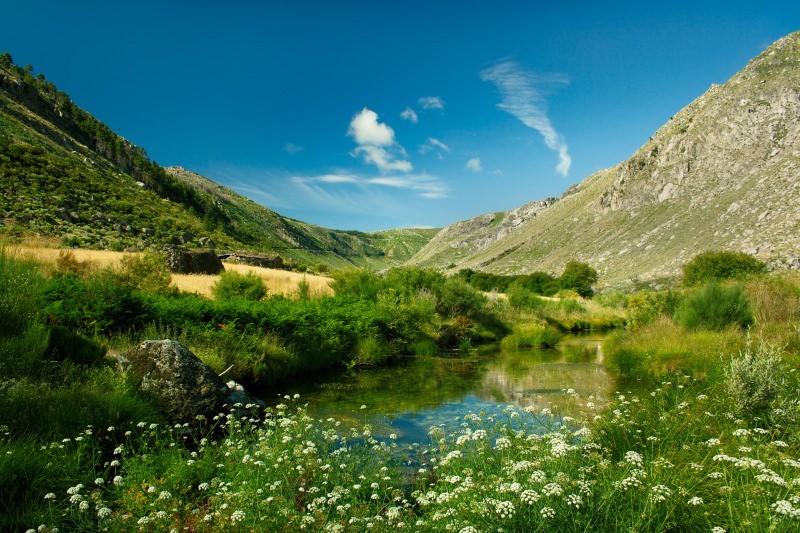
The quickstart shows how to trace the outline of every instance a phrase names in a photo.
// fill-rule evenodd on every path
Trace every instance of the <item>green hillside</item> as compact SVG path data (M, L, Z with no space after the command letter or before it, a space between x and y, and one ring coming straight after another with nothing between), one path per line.
M65 246L110 249L143 249L169 243L194 245L203 237L211 239L218 249L227 251L276 252L298 264L326 264L331 267L362 266L383 268L405 262L437 232L433 230L397 230L373 233L332 230L289 219L203 177L178 168L164 169L148 158L146 152L111 131L107 126L74 104L67 95L31 67L18 67L7 53L0 56L0 181L0 236L7 240L34 236L58 238Z

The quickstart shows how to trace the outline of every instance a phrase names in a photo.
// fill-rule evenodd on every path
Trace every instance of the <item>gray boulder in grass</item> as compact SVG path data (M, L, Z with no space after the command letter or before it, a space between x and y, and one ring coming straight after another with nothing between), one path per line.
M203 363L186 347L177 341L167 340L147 340L120 356L120 366L133 384L156 401L171 423L195 423L198 416L202 416L209 420L225 410L226 399L230 392L225 382L209 367Z

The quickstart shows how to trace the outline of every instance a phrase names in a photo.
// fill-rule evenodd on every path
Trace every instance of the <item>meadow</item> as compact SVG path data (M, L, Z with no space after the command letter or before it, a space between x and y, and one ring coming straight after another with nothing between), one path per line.
M800 275L775 274L630 294L599 294L589 302L562 292L559 300L534 300L535 295L491 301L465 283L425 269L396 269L382 276L359 271L332 274L335 296L245 298L182 294L162 281L159 290L137 288L125 272L138 265L121 263L117 270L91 269L75 273L75 263L45 266L5 253L0 254L0 357L3 378L0 411L0 529L42 531L368 531L796 531L800 521ZM285 397L258 416L224 415L191 424L168 424L154 405L131 388L106 356L146 337L170 335L183 341L215 368L234 362L244 380L280 386L280 376L300 376L319 368L387 364L398 354L422 353L448 346L468 351L473 344L517 337L517 348L537 350L582 318L584 325L617 325L604 349L605 362L618 376L618 391L609 406L565 388L562 397L588 415L572 419L548 408L524 410L510 405L500 414L470 413L453 432L431 427L428 438L399 451L395 435L377 437L367 423L344 427L338 420L311 418L302 397ZM372 410L368 402L352 416L356 420Z
M312 296L334 295L329 285L333 280L329 277L277 269L272 269L225 262L225 270L245 274L252 273L263 279L269 294L291 297L297 295L299 285L304 282L308 283ZM106 250L74 249L69 251L77 262L86 264L91 268L99 269L120 267L121 258L141 255ZM212 287L219 281L219 275L183 274L171 273L171 285L184 292L199 294L206 297L212 297ZM64 251L55 247L34 246L18 246L12 251L16 256L47 264L56 264Z

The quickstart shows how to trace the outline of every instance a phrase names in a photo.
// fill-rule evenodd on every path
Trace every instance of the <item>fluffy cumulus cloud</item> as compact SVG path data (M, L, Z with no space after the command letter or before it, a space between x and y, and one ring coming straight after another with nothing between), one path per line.
M436 96L427 96L421 97L418 100L423 109L444 109L445 103L440 97Z
M353 152L353 155L362 157L365 162L375 165L381 172L389 172L394 171L409 172L413 169L410 162L404 159L406 151L396 142L394 131L391 127L384 123L379 122L377 113L365 107L362 111L356 114L350 122L348 133L358 145Z
M567 82L565 78L557 75L541 76L522 68L513 61L504 61L481 72L481 78L486 81L491 81L499 91L501 100L497 107L513 116L527 126L539 132L542 136L548 148L558 153L559 162L555 169L564 177L568 174L572 162L565 139L553 126L547 114L546 103L544 96L544 91L554 84Z
M418 123L418 116L415 110L411 107L407 107L404 111L399 114L401 118L410 122L414 124Z
M475 172L482 172L482 163L480 157L476 157L468 160L465 166L466 169Z

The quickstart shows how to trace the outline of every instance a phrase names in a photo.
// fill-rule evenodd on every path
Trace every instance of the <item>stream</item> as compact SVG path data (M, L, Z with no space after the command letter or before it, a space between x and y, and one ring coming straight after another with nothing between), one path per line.
M604 334L567 335L554 350L502 352L499 347L485 348L467 354L409 357L392 366L360 369L355 372L330 374L284 388L282 394L300 395L299 402L306 405L311 417L322 419L334 418L344 427L359 427L366 423L372 425L372 434L380 440L392 436L400 446L430 443L429 430L436 425L448 433L457 429L468 413L500 414L508 406L533 409L537 412L547 409L559 416L578 416L587 412L586 404L590 399L598 408L602 407L614 392L614 381L603 365L602 343ZM264 398L270 404L278 403L282 397Z

